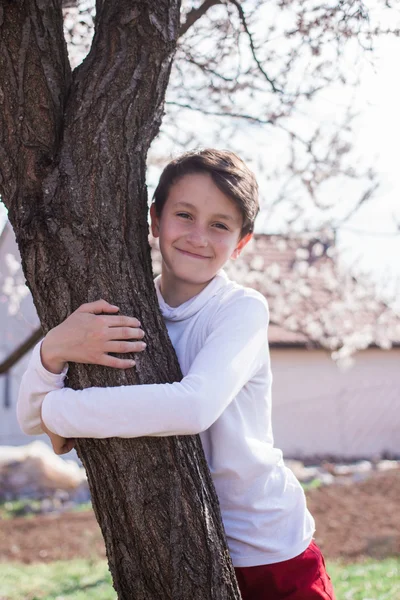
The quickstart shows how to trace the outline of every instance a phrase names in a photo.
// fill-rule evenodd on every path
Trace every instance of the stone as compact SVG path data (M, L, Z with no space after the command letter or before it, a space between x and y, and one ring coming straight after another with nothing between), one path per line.
M400 468L400 461L392 460L383 460L378 463L376 467L378 471L385 471Z
M294 474L299 481L303 483L309 483L318 476L318 467L305 467L301 461L289 459L285 459L285 464Z
M37 440L25 446L15 447L4 446L0 448L0 497L7 499L26 497L40 497L46 494L52 494L59 490L71 494L82 488L87 487L86 472L75 461L65 460L55 454L51 448L41 441Z

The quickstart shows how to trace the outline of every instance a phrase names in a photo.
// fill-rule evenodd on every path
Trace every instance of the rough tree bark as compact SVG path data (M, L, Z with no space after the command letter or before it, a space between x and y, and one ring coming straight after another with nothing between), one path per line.
M138 316L146 333L148 350L137 357L137 369L124 372L93 366L70 365L68 382L72 388L155 382L173 382L182 376L160 315L152 281L148 235L145 172L147 150L161 123L165 93L179 30L179 0L97 0L96 30L91 51L82 65L71 74L63 35L61 0L0 0L0 193L8 209L22 257L23 270L45 333L84 302L102 298L119 305L123 314ZM114 586L121 600L235 599L240 597L226 545L217 500L198 436L123 440L80 440L77 448L88 474L94 509L104 537Z

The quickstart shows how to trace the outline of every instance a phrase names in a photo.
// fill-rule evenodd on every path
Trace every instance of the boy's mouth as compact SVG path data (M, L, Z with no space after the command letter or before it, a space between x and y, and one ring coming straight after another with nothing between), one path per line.
M177 248L176 248L179 252L190 257L201 259L208 259L211 257L209 256L208 256L197 254L184 250Z

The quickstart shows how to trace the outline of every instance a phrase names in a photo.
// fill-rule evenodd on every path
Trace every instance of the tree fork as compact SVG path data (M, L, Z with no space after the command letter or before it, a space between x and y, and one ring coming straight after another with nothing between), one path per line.
M138 383L173 382L182 376L160 314L152 280L147 221L146 154L162 119L164 99L179 30L179 0L97 2L96 27L91 52L71 76L62 31L61 0L27 0L15 3L0 1L0 190L19 244L24 271L44 332L48 331L84 302L104 298L119 306L123 314L138 316L146 333L147 351L137 356L137 369L122 372L97 366L70 365L68 384L76 390L91 385L114 386ZM162 438L79 440L77 448L88 475L94 510L104 536L113 584L121 600L240 599L225 539L217 499L198 435Z

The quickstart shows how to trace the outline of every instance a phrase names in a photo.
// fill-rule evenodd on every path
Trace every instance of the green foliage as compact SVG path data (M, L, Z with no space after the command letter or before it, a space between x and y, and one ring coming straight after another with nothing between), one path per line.
M111 578L106 561L75 560L63 561L46 564L23 565L16 563L0 563L0 600L116 600L116 595L111 584ZM400 600L400 558L392 558L381 561L368 561L356 564L328 563L328 571L333 579L337 600Z
M322 486L324 484L323 483L320 478L315 478L308 482L306 483L302 482L301 484L305 492L309 491L310 490L316 489Z
M20 516L32 516L40 511L40 501L23 499L19 500L8 501L0 503L0 519L8 519Z
M87 502L78 504L73 507L72 506L71 512L84 512L93 510L93 509L91 501L89 501Z
M26 517L31 517L42 512L42 504L40 500L22 499L17 500L0 502L0 519L8 519L21 516ZM92 505L90 501L74 505L68 508L68 512L84 512L92 509ZM54 508L55 512L58 509Z

